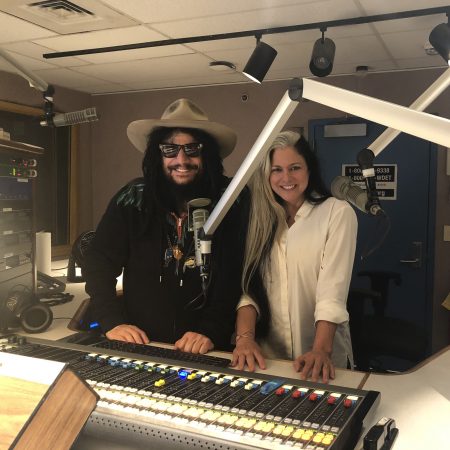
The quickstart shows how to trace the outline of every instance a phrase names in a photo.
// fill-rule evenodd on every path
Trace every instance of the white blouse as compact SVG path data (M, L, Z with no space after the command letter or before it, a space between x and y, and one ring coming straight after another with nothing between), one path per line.
M346 305L356 246L357 224L356 214L348 203L334 198L330 198L317 206L305 201L295 216L295 222L290 228L285 224L281 224L280 237L272 247L270 264L264 278L271 310L271 325L269 335L260 343L264 354L267 358L280 358L293 359L312 349L315 336L315 322L323 320L338 324L334 341L332 359L336 366L346 368L348 360L353 367L353 360L347 310ZM237 308L254 303L249 297L243 296Z

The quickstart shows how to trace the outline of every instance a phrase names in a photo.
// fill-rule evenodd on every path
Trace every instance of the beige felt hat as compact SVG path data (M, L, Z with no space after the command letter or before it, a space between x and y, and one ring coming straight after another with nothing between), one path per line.
M233 150L236 144L237 137L234 131L230 128L219 123L209 121L203 110L190 100L183 98L175 101L168 106L162 115L161 119L146 119L134 121L129 124L127 130L128 137L132 144L141 152L145 152L147 146L149 133L156 127L184 128L189 128L198 129L206 132L215 138L218 143L221 157L223 158L229 155Z

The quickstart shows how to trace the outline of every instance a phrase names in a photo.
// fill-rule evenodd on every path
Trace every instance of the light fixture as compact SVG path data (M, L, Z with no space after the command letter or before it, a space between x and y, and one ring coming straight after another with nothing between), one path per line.
M446 63L450 65L450 13L446 14L449 18L449 23L443 23L435 27L430 33L429 40L431 44L434 48L444 59Z
M322 32L322 37L315 42L312 53L309 67L312 74L319 77L324 77L330 74L332 70L335 52L335 44L331 39L323 37L326 30L326 27L319 30Z
M257 34L256 38L257 42L256 46L243 71L243 74L253 81L258 83L262 82L277 54L277 51L269 45L265 43L260 40L261 36Z

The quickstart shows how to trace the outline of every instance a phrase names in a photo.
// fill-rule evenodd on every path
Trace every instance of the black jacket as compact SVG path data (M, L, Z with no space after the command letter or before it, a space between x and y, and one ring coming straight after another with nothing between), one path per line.
M150 340L173 343L187 331L193 331L209 336L217 349L229 350L235 323L235 309L241 294L241 279L246 227L248 214L248 194L245 190L231 208L213 236L212 247L211 280L208 290L206 306L199 310L194 310L202 301L199 268L179 268L179 275L175 274L174 260L168 267L164 267L164 255L167 248L167 236L170 225L165 218L149 217L140 201L129 201L130 192L142 190L145 180L139 179L131 182L114 196L97 228L95 236L90 244L83 267L83 275L86 280L86 290L92 299L91 316L98 321L104 333L118 325L125 323L134 324L146 332ZM123 298L116 296L116 280L123 270Z

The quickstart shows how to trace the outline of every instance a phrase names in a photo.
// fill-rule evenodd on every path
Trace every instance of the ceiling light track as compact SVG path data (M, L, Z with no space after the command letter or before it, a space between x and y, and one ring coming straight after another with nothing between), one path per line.
M57 52L43 54L44 59L50 59L73 56L129 50L191 43L239 38L252 36L285 33L298 31L354 25L384 21L432 15L445 13L447 15L450 11L449 5L444 7L437 7L375 15L313 23L246 31L180 38L113 46L96 48Z

